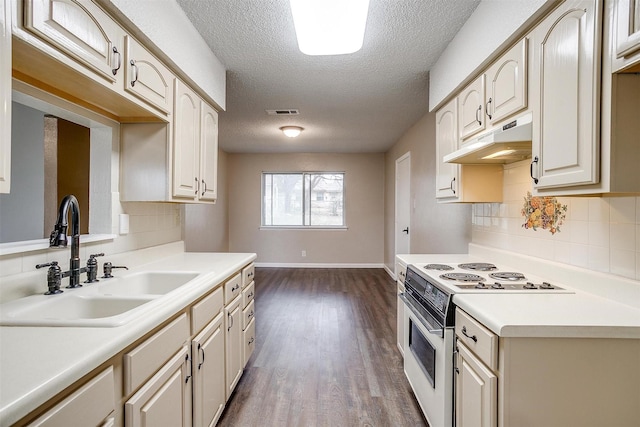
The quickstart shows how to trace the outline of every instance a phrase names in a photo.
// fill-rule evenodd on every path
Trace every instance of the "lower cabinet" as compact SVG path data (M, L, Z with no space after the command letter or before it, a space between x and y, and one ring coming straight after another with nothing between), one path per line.
M90 374L19 421L13 426L66 427L78 425L95 427L174 427L178 426L211 427L216 425L255 348L255 284L253 280L253 263L244 268L246 280L242 280L242 268L229 276L224 282L181 310L155 330L112 357ZM225 287L229 296L236 296L225 306Z
M150 380L125 403L125 425L133 427L186 426L191 426L191 410L192 384L191 367L188 346L183 346Z
M640 340L619 338L541 337L500 337L458 307L455 322L457 355L455 366L456 395L455 402L456 427L534 426L555 427L578 426L636 426L640 417L640 406L638 402L638 385L640 381L640 365L637 360L640 353Z
M243 372L244 365L242 353L243 349L242 345L243 333L242 327L243 323L243 311L241 306L242 298L240 294L225 307L225 344L226 366L226 399L228 400L236 386Z
M193 427L207 427L215 425L220 417L225 406L226 399L225 392L225 349L224 319L222 311L214 319L200 334L193 339L191 346L193 361Z

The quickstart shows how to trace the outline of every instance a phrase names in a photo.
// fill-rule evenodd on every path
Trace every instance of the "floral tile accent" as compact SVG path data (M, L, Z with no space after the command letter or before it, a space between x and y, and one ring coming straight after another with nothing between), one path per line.
M526 229L532 228L535 232L539 228L550 230L551 234L561 231L560 227L565 219L567 210L567 205L563 205L557 201L556 197L542 197L532 196L529 191L524 198L524 204L521 213L525 219L525 223L521 225Z

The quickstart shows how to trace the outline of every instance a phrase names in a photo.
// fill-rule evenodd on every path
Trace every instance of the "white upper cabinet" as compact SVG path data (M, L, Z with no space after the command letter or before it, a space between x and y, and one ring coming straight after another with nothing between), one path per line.
M436 112L436 199L455 199L459 173L459 165L443 162L443 157L448 154L456 150L458 146L458 128L457 124L458 110L458 98L453 98L450 102Z
M486 124L484 111L485 97L485 75L483 74L467 86L458 96L458 113L459 135L462 141L482 131L486 128Z
M524 38L496 61L486 72L487 85L485 105L485 115L491 125L511 116L527 107L527 54L528 40Z
M0 193L10 193L11 159L11 62L12 58L11 53L11 27L10 0L0 0Z
M173 92L172 83L174 76L164 64L158 60L147 50L133 38L128 35L125 38L125 55L126 61L125 68L125 90L152 106L157 108L167 115L172 111Z
M531 169L534 190L538 189L592 184L598 181L599 150L600 52L600 39L601 5L594 0L581 1L569 1L562 4L543 20L532 33L534 63L532 69L533 86L532 105L534 113Z
M25 28L29 31L63 51L92 70L101 77L114 83L122 65L122 40L123 30L105 12L89 0L29 0L24 2Z
M173 181L173 193L175 197L186 198L198 201L215 201L217 194L218 118L217 112L204 102L187 86L176 78L175 91Z
M615 71L623 69L633 72L640 72L640 0L618 0L615 4L616 11L614 19L616 20L615 47L615 54L616 62Z

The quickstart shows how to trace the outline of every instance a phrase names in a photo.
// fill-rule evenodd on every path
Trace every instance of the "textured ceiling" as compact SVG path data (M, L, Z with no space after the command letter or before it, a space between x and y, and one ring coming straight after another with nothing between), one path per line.
M334 152L339 153L384 152L393 145L404 132L428 111L428 72L446 46L476 7L480 0L371 0L363 48L354 54L331 56L308 56L299 52L288 0L176 0L227 70L227 110L220 113L219 144L226 152ZM300 137L294 139L285 137L278 128L285 125L297 125L306 128ZM297 116L268 116L265 109L293 109L301 111Z

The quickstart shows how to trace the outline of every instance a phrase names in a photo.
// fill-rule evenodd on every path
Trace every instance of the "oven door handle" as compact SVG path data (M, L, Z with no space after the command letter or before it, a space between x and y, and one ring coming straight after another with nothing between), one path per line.
M409 300L409 296L405 295L405 293L400 293L399 296L404 302L406 307L408 307L412 312L425 327L430 334L436 335L442 338L444 337L444 327L436 328L420 313L418 311L414 306L412 302Z

